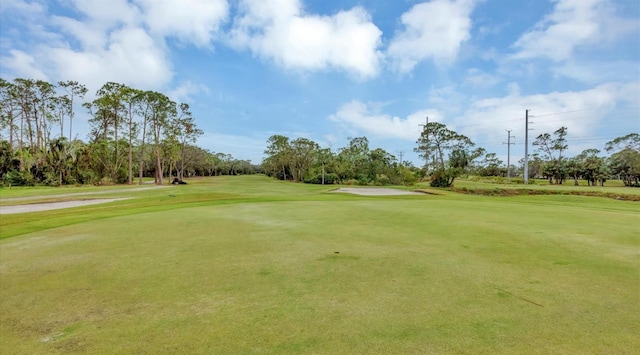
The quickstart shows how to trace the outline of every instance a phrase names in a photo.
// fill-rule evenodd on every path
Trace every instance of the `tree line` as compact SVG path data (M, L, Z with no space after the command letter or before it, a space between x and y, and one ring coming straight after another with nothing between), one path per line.
M288 137L281 135L272 135L267 142L267 147L264 152L266 157L263 161L262 167L265 174L283 180L288 180L318 184L332 184L336 183L369 185L404 184L414 184L419 177L419 169L415 167L408 161L401 162L393 155L380 148L370 149L368 139L364 137L358 137L350 139L348 146L338 149L337 153L328 148L323 148L317 143L306 138L297 138L292 140Z
M423 168L417 168L407 161L401 162L393 155L380 148L370 150L368 139L364 137L351 138L348 146L333 151L305 138L292 139L281 135L273 135L268 139L263 168L265 173L278 179L312 183L331 184L335 183L369 185L402 184L412 184L421 179L427 179L433 187L451 187L457 177L467 175L504 178L510 176L515 177L514 182L522 181L524 176L524 158L519 161L520 166L507 166L493 153L475 145L470 138L451 129L439 122L431 122L425 125L414 149L425 162ZM537 151L528 158L528 178L548 179L550 184L561 184L571 178L576 186L580 180L586 180L588 185L604 185L605 181L612 179L621 179L625 186L640 186L640 134L632 133L607 142L603 150L610 155L604 157L599 149L587 149L574 157L567 157L568 143L567 138L568 128L562 127L551 134L545 133L538 136L533 143Z
M425 162L421 169L380 148L370 149L367 137L352 138L347 146L334 151L306 138L291 138L281 135L273 135L268 139L264 159L261 165L233 158L230 154L215 153L196 146L195 141L204 133L197 126L188 104L174 102L163 93L136 89L120 83L107 82L96 92L92 101L82 102L88 91L84 85L74 81L62 81L55 84L40 80L18 78L10 81L0 78L0 185L44 185L134 183L135 178L140 185L145 177L153 177L156 184L163 184L165 177L179 180L191 176L248 174L262 172L279 179L322 184L336 183L370 185L403 184L409 185L427 177L433 187L450 187L459 176L470 175L495 177L524 176L524 159L520 160L520 166L506 166L495 154L477 146L467 137L438 122L431 122L425 125L414 149ZM550 183L561 184L570 178L575 184L584 179L590 185L603 185L605 181L614 178L622 180L626 186L640 186L640 134L633 133L614 139L604 146L607 157L597 149L587 149L575 156L568 157L567 127L562 127L554 132L540 134L533 143L537 150L529 157L527 177L548 179ZM77 105L89 112L90 132L85 141L74 136L73 126Z
M0 78L0 184L5 185L44 185L133 183L135 178L141 185L144 177L153 177L156 184L163 184L164 178L174 176L180 181L184 176L253 173L259 168L248 161L238 160L227 154L210 152L195 145L196 139L204 133L196 124L188 104L174 102L163 93L136 89L123 84L112 82L105 83L95 94L94 100L80 104L90 115L90 131L86 142L74 136L73 125L76 113L75 109L88 92L87 87L75 81L63 81L53 84L46 81L20 78L10 81Z

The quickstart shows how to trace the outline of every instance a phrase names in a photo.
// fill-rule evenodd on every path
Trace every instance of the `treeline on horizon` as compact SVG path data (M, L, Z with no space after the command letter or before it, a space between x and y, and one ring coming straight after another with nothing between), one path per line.
M426 125L414 149L426 163L423 167L417 167L380 148L370 149L367 137L352 138L347 146L334 151L306 138L291 139L282 135L273 135L268 139L263 162L259 165L235 158L230 154L212 152L195 145L196 139L204 133L197 126L188 104L173 102L164 93L135 89L120 83L108 82L97 91L93 101L82 102L88 90L85 86L74 81L62 81L55 84L40 80L18 78L10 82L0 78L0 186L16 186L86 184L101 184L142 183L144 178L154 178L155 184L163 184L165 177L181 180L185 177L263 173L282 180L321 184L409 185L426 178L434 187L449 187L460 176L514 177L513 182L522 182L525 159L507 167L496 155L476 146L469 138L448 128L443 123L431 122ZM597 149L588 149L573 157L565 156L568 146L566 126L553 132L540 134L533 143L537 151L528 158L528 178L547 178L550 183L561 184L569 178L577 185L579 180L586 180L589 185L602 185L609 179L621 179L626 186L640 186L640 134L633 133L614 139L605 145L606 157ZM73 127L75 108L80 103L89 114L90 132L85 142L74 136Z
M141 183L144 177L153 177L156 184L163 184L164 177L182 179L187 176L203 175L243 174L255 172L259 167L246 160L238 160L229 154L212 152L195 145L196 139L204 133L198 128L187 104L173 102L164 93L135 89L120 83L108 82L96 92L94 101L82 102L88 91L84 85L74 81L63 81L53 84L46 81L20 78L10 81L0 78L0 184L4 186L16 186L84 184L102 184ZM74 136L73 125L78 103L90 114L90 133L85 141Z
M524 158L519 161L519 166L512 164L508 167L496 155L476 146L469 138L448 128L443 123L431 122L426 125L414 149L426 163L421 169L406 161L400 161L392 154L380 148L370 150L367 137L352 138L348 145L335 152L328 148L322 148L317 143L305 138L292 139L281 135L274 135L269 138L265 152L266 158L263 162L263 169L266 174L279 179L312 183L374 185L399 184L410 185L419 180L427 179L433 187L451 187L458 176L497 177L500 182L512 176L512 182L523 182ZM609 179L621 179L625 186L640 186L640 134L631 133L608 142L604 147L609 156L603 156L599 149L587 149L573 157L566 157L568 128L562 127L551 134L545 133L538 136L533 143L537 151L528 158L528 178L548 179L550 184L562 184L569 178L576 185L582 180L586 180L588 185L603 185Z

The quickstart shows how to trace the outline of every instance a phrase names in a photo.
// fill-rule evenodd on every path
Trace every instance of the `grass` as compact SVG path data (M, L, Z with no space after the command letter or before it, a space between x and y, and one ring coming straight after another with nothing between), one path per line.
M82 208L0 217L0 347L4 353L528 353L636 353L640 347L640 287L639 251L640 212L637 202L569 195L494 197L453 194L387 197L365 197L324 193L328 187L278 182L261 176L193 180L189 185L136 192L138 198Z
M549 185L548 180L534 180L530 185L516 184L501 184L461 179L455 181L455 185L452 190L461 193L497 196L530 195L571 195L594 196L634 201L640 201L640 188L634 188L624 187L621 181L616 180L607 182L605 187L597 186L587 186L583 184L577 186L573 185L573 180L566 181L561 185ZM422 186L426 187L428 184L423 183Z

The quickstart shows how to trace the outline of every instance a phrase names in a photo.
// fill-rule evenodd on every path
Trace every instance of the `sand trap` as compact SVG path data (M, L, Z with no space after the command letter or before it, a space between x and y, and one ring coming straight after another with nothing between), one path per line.
M405 195L424 195L424 193L411 191L402 190L386 188L338 188L329 192L348 193L359 195L372 196L382 196Z
M118 198L114 199L103 199L81 200L58 202L46 203L30 204L10 206L0 206L0 215L7 214L12 214L34 212L75 207L98 204L127 199L128 198Z

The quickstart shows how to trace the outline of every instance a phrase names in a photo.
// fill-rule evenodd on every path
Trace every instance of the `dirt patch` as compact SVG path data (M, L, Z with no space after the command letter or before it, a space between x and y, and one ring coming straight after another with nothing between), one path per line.
M9 206L0 206L0 215L7 214L12 214L34 212L68 208L104 203L128 199L129 198L116 198L114 199L103 199L81 200L57 202L29 204Z
M420 192L402 190L386 188L339 188L334 190L330 191L336 193L349 193L358 195L369 196L386 196L409 195L424 195L424 193Z

